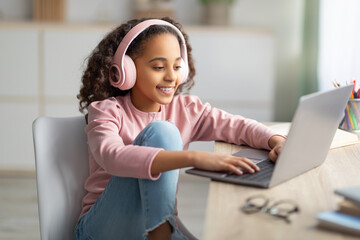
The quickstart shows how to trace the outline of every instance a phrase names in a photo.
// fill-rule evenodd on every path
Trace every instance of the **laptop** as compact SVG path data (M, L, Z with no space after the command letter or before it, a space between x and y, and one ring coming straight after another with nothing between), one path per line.
M342 118L353 87L353 84L327 91L313 93L301 97L295 113L292 122L286 141L276 163L269 160L267 151L254 149L246 149L234 154L240 156L247 157L257 163L261 170L253 174L245 173L241 176L226 172L221 172L209 171L192 168L185 171L186 173L199 176L211 178L212 180L263 188L270 188L295 177L322 164L325 160L335 133Z

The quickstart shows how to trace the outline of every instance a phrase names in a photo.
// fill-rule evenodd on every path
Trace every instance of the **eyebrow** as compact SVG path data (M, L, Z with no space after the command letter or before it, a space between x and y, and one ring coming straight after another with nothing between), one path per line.
M155 61L167 61L167 59L163 57L158 57L151 59L149 62L149 63ZM181 60L181 57L177 57L179 58L176 58L176 61Z

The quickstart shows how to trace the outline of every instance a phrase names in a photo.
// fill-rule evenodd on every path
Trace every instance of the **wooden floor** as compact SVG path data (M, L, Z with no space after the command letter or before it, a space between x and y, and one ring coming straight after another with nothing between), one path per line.
M39 234L39 230L37 206L36 182L34 177L0 177L0 239L9 240L17 240L24 239L31 240L40 239Z
M34 175L26 176L14 176L9 175L5 176L0 176L0 240L36 240L40 239L39 230L36 185L36 180ZM178 204L179 216L188 229L197 237L201 240L203 226L205 215L206 201L208 192L209 180L187 175L181 173L180 177L178 197Z

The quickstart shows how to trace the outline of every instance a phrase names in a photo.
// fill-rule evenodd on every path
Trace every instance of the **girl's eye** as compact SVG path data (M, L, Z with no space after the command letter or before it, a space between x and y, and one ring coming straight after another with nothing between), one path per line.
M164 69L165 68L161 66L157 66L152 68L155 70L158 70L159 71Z
M174 68L175 70L179 70L183 67L180 65L176 66Z

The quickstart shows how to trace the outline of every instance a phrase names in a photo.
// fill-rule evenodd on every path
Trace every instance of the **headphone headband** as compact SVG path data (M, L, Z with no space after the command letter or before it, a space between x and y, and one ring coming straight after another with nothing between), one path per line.
M181 53L181 57L185 64L186 71L186 75L185 79L186 81L188 70L188 62L186 44L185 40L181 32L177 27L170 23L163 20L157 19L144 20L146 21L141 22L132 28L124 37L117 49L112 60L110 70L110 80L112 85L119 88L123 90L131 88L134 84L126 83L127 79L127 71L128 65L127 61L131 58L126 55L126 52L132 41L140 34L149 27L155 25L161 25L168 26L175 30L177 34L181 40L180 49ZM119 78L116 82L112 77L111 70L115 68L119 74ZM131 75L137 74L132 71L130 74ZM131 59L131 63L130 65L134 64Z

